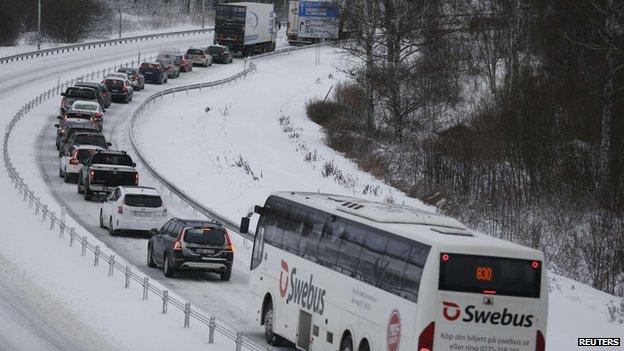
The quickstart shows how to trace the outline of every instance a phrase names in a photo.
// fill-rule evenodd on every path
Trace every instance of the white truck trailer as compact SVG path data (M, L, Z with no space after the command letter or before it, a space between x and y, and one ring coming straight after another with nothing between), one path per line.
M276 44L276 34L274 5L251 2L237 2L231 3L218 4L216 10L214 43L226 46L233 52L246 56L274 51Z

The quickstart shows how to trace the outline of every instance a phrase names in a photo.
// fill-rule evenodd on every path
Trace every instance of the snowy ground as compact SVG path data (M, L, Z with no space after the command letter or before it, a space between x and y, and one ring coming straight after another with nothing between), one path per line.
M305 114L305 104L311 97L324 98L331 86L337 83L342 76L337 70L343 60L330 49L325 47L321 52L320 64L316 65L315 50L290 54L266 60L257 60L258 72L245 80L208 93L193 93L189 96L179 95L154 105L138 123L137 139L147 159L165 177L201 202L235 221L247 211L250 205L261 204L269 193L280 190L318 191L361 196L384 201L392 201L424 208L422 203L408 197L358 169L356 165L324 145L320 128L308 120ZM565 278L550 273L551 287L547 344L549 350L575 350L577 337L618 336L624 338L624 326L609 323L606 305L617 298ZM322 171L329 161L341 172L342 176L323 176ZM165 136L176 143L165 143L157 136ZM378 193L371 195L371 188Z

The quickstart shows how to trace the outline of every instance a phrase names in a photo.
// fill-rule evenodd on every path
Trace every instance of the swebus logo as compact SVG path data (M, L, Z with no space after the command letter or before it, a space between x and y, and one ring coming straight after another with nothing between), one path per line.
M388 351L395 351L399 350L401 328L400 324L401 324L399 311L394 309L390 316L388 324L387 337L387 343Z
M291 272L289 269L289 265L285 260L281 260L281 269L279 283L279 292L282 298L286 298L286 303L293 301L306 309L322 315L324 311L324 297L327 290L314 286L313 281L313 275L310 275L309 280L305 281L297 278L297 268L293 267Z
M507 326L524 327L528 328L532 326L534 317L533 315L510 313L507 308L504 308L502 312L484 311L478 311L474 305L469 305L463 310L465 317L461 320L467 323L475 323L499 325ZM450 321L455 321L462 315L461 307L455 303L447 301L442 301L443 307L443 314L444 318Z

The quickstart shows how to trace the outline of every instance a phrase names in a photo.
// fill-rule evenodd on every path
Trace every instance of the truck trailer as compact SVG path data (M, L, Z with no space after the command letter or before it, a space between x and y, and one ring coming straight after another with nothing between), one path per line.
M216 8L215 30L214 41L215 44L227 46L234 53L246 56L274 51L276 44L276 34L274 5L250 2L220 3Z
M289 3L287 33L287 38L290 45L310 44L318 42L322 40L335 40L345 38L344 22L341 9L345 7L345 2L332 0L290 0Z

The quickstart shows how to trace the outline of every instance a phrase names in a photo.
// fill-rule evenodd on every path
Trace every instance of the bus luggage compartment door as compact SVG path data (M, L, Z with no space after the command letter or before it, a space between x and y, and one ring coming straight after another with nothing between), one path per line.
M299 349L304 350L309 350L310 342L311 322L311 318L312 318L311 314L304 311L300 309L299 318L297 336L297 341L296 345Z

